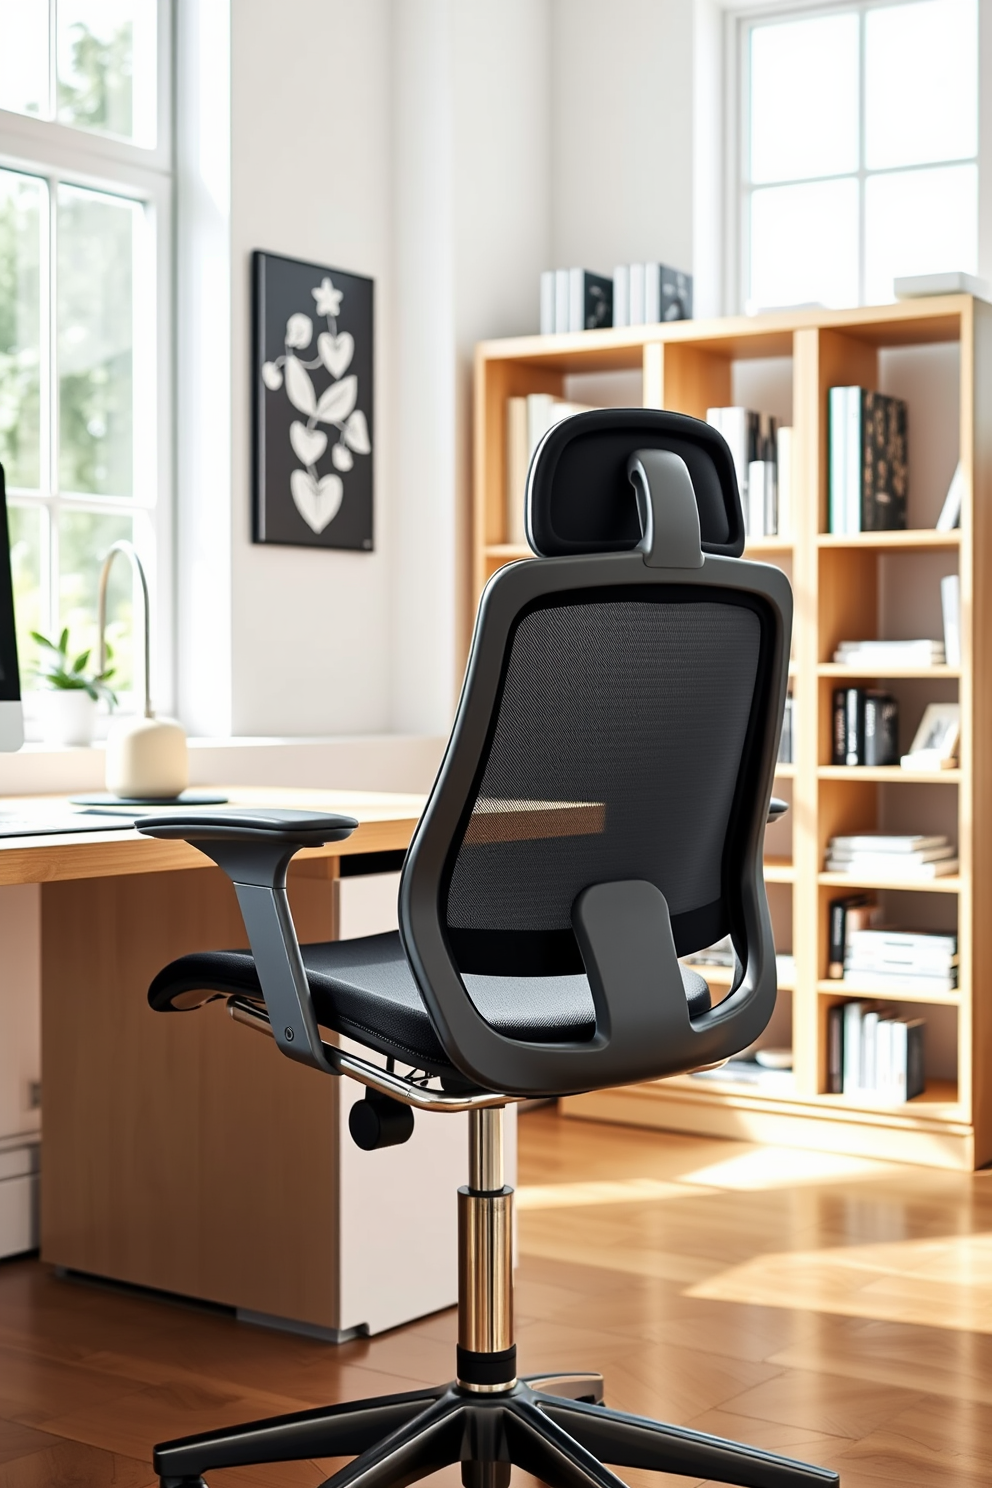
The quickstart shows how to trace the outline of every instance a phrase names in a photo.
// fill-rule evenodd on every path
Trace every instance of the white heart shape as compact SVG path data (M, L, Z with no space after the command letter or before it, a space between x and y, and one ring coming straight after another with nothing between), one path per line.
M343 483L337 474L324 475L319 482L315 481L308 471L297 469L292 472L290 479L291 493L297 509L304 520L316 534L321 533L338 512L343 498Z
M336 378L340 378L350 365L354 352L354 338L350 333L344 332L335 336L325 331L319 335L317 344L318 354L325 368Z
M283 375L279 367L273 362L268 361L262 364L261 374L263 381L268 389L274 391L280 389L283 383Z
M339 471L348 471L353 468L354 460L351 452L344 444L339 442L332 447L332 462Z
M290 428L290 441L293 449L299 459L306 465L313 465L320 459L327 447L327 434L320 430L308 430L302 422L294 421Z

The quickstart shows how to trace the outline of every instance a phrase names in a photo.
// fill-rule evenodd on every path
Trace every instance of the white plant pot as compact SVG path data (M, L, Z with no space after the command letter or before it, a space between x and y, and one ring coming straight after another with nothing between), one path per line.
M37 699L43 739L47 744L65 746L86 746L92 743L96 722L97 704L84 689L53 689L38 691Z

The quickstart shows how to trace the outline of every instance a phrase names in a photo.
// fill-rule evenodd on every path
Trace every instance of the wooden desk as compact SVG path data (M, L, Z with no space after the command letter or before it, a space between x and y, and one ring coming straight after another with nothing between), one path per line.
M340 1082L280 1059L269 1042L231 1023L221 1002L193 1015L156 1016L147 1006L146 990L156 971L179 954L246 944L232 885L220 871L189 845L116 832L0 840L0 884L40 883L43 1083L42 1257L60 1266L335 1331L342 1327L338 1276ZM420 796L259 789L229 791L231 803L338 810L357 816L361 825L347 841L300 853L289 871L290 897L301 941L328 940L336 935L334 883L342 856L406 848L424 803ZM6 804L22 813L27 804L20 800Z

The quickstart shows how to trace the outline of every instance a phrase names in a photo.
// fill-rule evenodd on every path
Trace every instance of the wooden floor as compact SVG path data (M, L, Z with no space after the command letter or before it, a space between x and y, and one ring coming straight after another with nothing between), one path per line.
M831 1465L841 1472L844 1488L885 1485L984 1488L992 1481L992 1174L967 1175L570 1121L544 1109L521 1118L520 1231L517 1326L522 1370L593 1367L605 1373L608 1403ZM448 1312L379 1338L337 1348L236 1324L228 1316L57 1279L36 1260L0 1263L0 1483L3 1488L142 1488L153 1483L149 1446L162 1439L245 1418L441 1381L452 1374L454 1317ZM311 1488L338 1464L325 1462L215 1473L211 1488ZM630 1481L687 1485L690 1480L627 1473Z

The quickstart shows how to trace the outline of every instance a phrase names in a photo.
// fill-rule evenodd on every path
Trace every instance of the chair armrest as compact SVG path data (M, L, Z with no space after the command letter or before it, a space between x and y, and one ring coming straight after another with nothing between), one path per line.
M325 1054L286 892L286 874L290 860L299 849L346 839L359 824L356 819L342 815L301 811L238 809L219 812L193 812L138 818L136 828L146 836L185 840L216 862L233 881L276 1043L285 1056L330 1074L339 1073Z
M772 824L781 818L789 810L789 803L781 798L772 797L769 804L767 823Z

